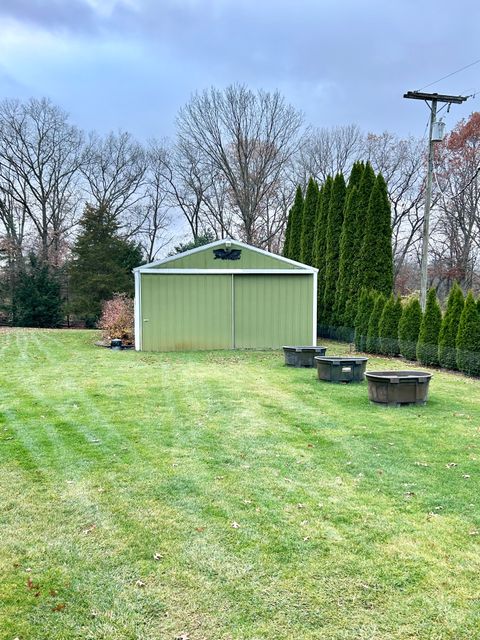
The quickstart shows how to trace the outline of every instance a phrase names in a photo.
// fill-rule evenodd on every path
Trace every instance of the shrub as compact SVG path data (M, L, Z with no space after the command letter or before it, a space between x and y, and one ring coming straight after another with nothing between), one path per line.
M355 323L355 347L357 351L365 351L369 319L373 309L375 297L375 293L367 290L363 289L360 295Z
M404 307L402 313L399 324L399 349L402 356L410 360L416 360L416 351L422 318L422 312L418 298L411 298Z
M480 376L480 315L472 293L470 291L466 297L463 310L461 314L456 341L457 353L457 365L459 370L469 375Z
M457 369L456 339L460 320L464 305L464 297L461 289L458 284L454 284L448 297L446 312L442 322L439 337L439 362L441 366L452 369Z
M442 320L442 316L435 289L431 288L428 293L425 312L422 319L417 346L417 358L419 362L425 365L438 365L438 339Z
M366 351L370 353L379 353L379 323L386 302L386 298L384 294L380 293L376 297L373 309L369 319L366 344Z
M134 337L134 301L124 293L116 293L112 299L104 302L102 308L102 313L99 326L102 329L104 338L109 340L114 339L122 339L122 341L129 343L133 343Z
M26 267L20 273L13 301L13 324L17 326L32 327L44 327L48 328L57 327L61 324L63 318L62 309L63 304L58 276L49 265L40 258L31 253Z
M398 333L399 322L402 312L402 306L399 298L396 299L392 293L386 303L380 318L378 331L380 347L380 352L385 355L392 356L396 356L399 354Z

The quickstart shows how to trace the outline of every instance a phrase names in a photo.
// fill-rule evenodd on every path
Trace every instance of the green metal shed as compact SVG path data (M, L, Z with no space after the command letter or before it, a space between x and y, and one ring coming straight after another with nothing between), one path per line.
M135 342L137 350L152 351L171 351L246 348L278 348L284 345L305 345L316 344L316 317L317 269L234 240L220 240L195 249L135 268Z

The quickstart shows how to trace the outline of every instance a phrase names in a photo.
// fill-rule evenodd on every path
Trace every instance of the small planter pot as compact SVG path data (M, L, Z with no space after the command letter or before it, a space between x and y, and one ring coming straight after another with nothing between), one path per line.
M285 346L283 347L285 359L285 364L289 366L300 367L315 367L315 362L314 360L315 356L320 356L326 354L326 347L320 346Z
M122 350L122 340L120 339L112 339L110 345L113 350Z
M368 397L373 402L393 406L413 404L421 405L425 404L428 398L429 384L432 374L420 371L381 371L377 372L367 372L366 376L368 383Z
M363 357L329 356L317 357L315 359L317 370L319 380L339 383L360 382L364 380L366 365L368 358Z

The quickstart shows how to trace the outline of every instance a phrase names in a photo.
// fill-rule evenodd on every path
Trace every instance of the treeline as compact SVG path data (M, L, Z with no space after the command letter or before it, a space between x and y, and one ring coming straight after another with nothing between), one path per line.
M285 257L314 266L318 269L317 315L320 335L349 338L353 329L359 303L359 293L365 287L387 297L393 290L393 267L391 213L386 184L381 172L376 175L370 163L357 162L353 165L347 184L342 173L337 173L336 177L328 176L321 186L311 177L303 197L301 186L297 188L295 200L288 217L283 253Z
M468 375L480 376L480 298L476 300L470 290L465 298L459 285L455 283L449 294L445 310L443 314L435 291L432 287L428 293L425 311L423 314L417 297L410 297L403 302L392 294L388 298L383 295L364 288L361 293L355 323L355 348L360 351L388 356L402 356L409 360L415 360L426 366L437 366L460 371Z

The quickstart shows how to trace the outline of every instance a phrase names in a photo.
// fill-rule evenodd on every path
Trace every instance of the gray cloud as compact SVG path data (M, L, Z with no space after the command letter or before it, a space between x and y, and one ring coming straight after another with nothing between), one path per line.
M439 7L433 0L394 2L371 0L367 3L356 0L305 0L301 4L280 0L139 0L135 8L126 0L117 2L109 14L98 12L85 0L2 0L0 14L32 27L52 32L72 33L92 46L111 41L135 47L143 58L126 65L122 58L116 67L109 61L108 74L103 71L102 60L87 69L85 60L71 61L71 86L55 84L55 74L48 78L50 92L57 96L63 93L67 101L76 88L74 77L80 73L86 111L90 95L105 95L108 105L98 111L99 120L125 123L130 116L132 128L143 129L148 136L153 127L163 127L163 132L172 132L174 113L193 91L212 85L224 86L232 82L244 82L254 87L279 88L296 106L304 111L309 122L320 126L356 122L366 129L421 133L427 116L424 105L401 99L404 91L417 88L479 57L478 40L480 5L472 0ZM430 89L455 93L480 88L480 65ZM479 106L471 102L454 109L449 117L452 123ZM108 100L109 95L119 96L115 104ZM75 111L82 110L82 104L75 102ZM15 73L13 60L8 68Z

